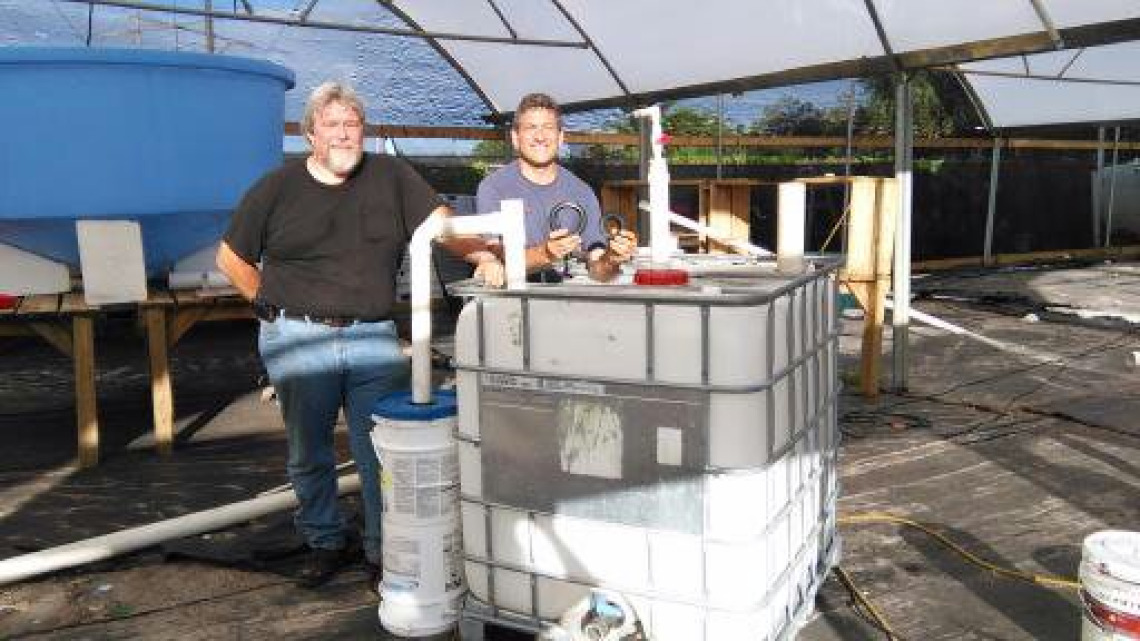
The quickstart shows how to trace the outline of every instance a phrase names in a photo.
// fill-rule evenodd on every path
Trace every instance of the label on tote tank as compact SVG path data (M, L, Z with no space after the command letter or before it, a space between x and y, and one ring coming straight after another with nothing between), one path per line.
M481 468L483 495L486 500L525 509L639 526L699 533L703 524L702 477L707 459L707 394L702 391L619 383L606 384L540 377L484 374L480 380Z

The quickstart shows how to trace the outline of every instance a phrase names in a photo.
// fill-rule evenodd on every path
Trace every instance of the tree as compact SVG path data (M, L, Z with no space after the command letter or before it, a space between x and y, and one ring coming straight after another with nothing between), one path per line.
M972 133L981 122L976 110L958 81L952 74L920 70L912 74L911 81L915 135L919 137L931 138L957 136ZM888 135L893 133L895 114L895 79L891 75L864 78L860 82L867 97L859 119L861 132Z

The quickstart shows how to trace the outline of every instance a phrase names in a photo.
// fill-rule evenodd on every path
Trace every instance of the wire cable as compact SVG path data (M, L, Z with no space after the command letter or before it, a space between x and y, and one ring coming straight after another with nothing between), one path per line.
M866 512L837 517L837 522L842 525L881 524L886 523L909 527L925 533L949 549L957 553L971 563L1003 577L1022 581L1044 587L1056 589L1080 589L1081 585L1079 581L1068 577L1024 572L999 566L977 556L956 543L941 533L922 523L903 517L881 512Z
M848 573L838 565L833 568L834 573L863 611L869 619L871 623L886 635L889 641L894 641L901 638L893 629L882 614L875 606L857 587Z

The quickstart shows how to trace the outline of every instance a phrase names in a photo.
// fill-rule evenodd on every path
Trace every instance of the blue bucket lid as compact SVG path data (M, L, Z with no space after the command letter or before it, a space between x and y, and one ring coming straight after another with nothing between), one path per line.
M431 402L422 404L413 402L413 396L411 391L402 391L393 393L377 401L373 408L372 414L380 418L408 421L421 421L425 422L457 415L457 399L455 390L433 390L433 397Z

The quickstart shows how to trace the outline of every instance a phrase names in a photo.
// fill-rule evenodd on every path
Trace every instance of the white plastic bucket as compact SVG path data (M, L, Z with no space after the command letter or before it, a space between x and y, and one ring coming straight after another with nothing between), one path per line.
M459 493L459 468L457 447L452 435L456 425L456 418L451 416L429 421L407 421L375 417L377 427L372 432L373 443L381 466L381 489L385 521L424 525L430 522L454 520L458 515Z
M449 630L457 623L465 588L460 520L456 518L447 521L419 526L385 522L383 534L383 577L380 584L379 618L386 630L400 636L428 636Z
M1140 532L1118 531L1103 531L1087 536L1083 544L1083 555L1079 573L1082 586L1081 594L1083 603L1082 641L1140 641Z

